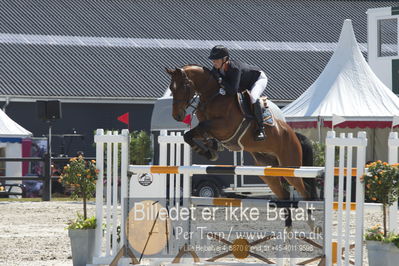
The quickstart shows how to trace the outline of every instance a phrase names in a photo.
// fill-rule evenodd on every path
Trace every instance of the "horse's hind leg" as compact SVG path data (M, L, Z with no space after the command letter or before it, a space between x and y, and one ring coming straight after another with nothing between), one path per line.
M314 158L313 150L313 146L311 141L305 136L300 133L296 132L295 133L296 135L301 144L302 150L302 165L305 166L313 166L313 156ZM315 178L306 178L303 180L306 190L310 195L311 199L315 200L319 198L319 195L317 195Z
M311 193L308 193L308 192L305 187L304 183L303 178L293 177L283 177L300 193L304 200L311 200ZM301 161L300 160L298 155L298 158L294 158L290 155L294 154L288 151L287 153L279 157L280 166L300 166L302 164L295 164L295 159L299 161ZM313 214L311 209L307 209L308 216L307 223L312 231L316 230L315 229L315 226L313 218ZM294 165L289 165L292 164L294 161Z
M287 150L283 153L278 155L279 166L282 167L286 166L290 167L295 166L301 166L302 164L302 155L300 149L299 151L293 150ZM308 200L310 199L310 195L306 190L303 180L303 178L295 177L284 177L290 185L292 185L299 193L303 198L304 200Z
M278 176L259 176L265 184L267 184L269 187L279 200L289 200L290 196L289 192L284 188L281 182L281 178ZM267 154L259 153L251 153L255 161L256 165L261 166L278 166L278 159L273 156ZM284 209L285 215L285 226L290 230L292 227L292 220L291 213L288 207Z
M290 196L288 191L284 189L279 176L259 176L265 184L267 184L269 187L279 200L288 200ZM251 153L255 161L255 164L259 166L277 166L278 162L276 158L267 154L261 153Z

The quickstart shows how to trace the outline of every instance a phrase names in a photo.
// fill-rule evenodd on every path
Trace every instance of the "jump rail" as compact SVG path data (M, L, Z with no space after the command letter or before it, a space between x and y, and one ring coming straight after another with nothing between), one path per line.
M199 174L205 175L208 174L231 175L243 175L278 176L309 178L315 178L324 172L324 167L302 167L282 168L267 166L269 167L249 166L236 166L204 165L180 166L159 166L137 165L129 165L129 172L136 174L145 173L168 174L186 174L190 175Z

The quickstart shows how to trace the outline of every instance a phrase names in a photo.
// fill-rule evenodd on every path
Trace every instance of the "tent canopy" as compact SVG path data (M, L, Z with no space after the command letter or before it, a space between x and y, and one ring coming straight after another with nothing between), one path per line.
M399 115L399 98L387 87L381 82L371 69L362 54L357 43L353 30L351 20L345 20L336 50L318 79L295 101L283 108L283 112L288 122L295 128L316 127L318 121L324 120L324 126L331 127L331 118L333 114L339 115L345 117L347 121L339 125L339 127L373 127L391 127L392 116Z
M2 142L5 142L8 138L11 140L15 140L15 138L20 138L27 137L32 135L32 133L27 130L14 121L4 112L0 109L0 138ZM11 141L14 142L16 141Z

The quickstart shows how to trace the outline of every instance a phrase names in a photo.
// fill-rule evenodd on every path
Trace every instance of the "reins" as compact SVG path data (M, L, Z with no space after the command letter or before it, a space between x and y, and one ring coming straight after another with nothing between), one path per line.
M194 108L193 109L192 114L193 116L197 111L197 109L201 111L205 111L205 107L211 102L219 95L219 91L218 91L205 101L201 101L201 95L194 90L194 95L191 99L187 104L187 108L190 107ZM181 70L184 80L184 88L185 92L188 96L187 99L189 96L189 94L192 88L188 76L183 68L181 68ZM212 75L209 75L206 84L210 82L209 81ZM197 103L195 106L194 104L198 98L200 99ZM176 102L186 101L188 100L176 100ZM175 100L172 101L175 102Z

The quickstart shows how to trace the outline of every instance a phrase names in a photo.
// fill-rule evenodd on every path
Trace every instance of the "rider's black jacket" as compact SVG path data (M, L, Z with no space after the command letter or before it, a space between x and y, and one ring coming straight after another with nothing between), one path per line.
M259 78L261 69L259 67L251 65L241 62L230 60L226 70L225 71L224 75L220 73L220 71L212 67L212 72L216 77L222 77L222 84L221 84L229 95L233 95L244 90L250 90L254 84Z

